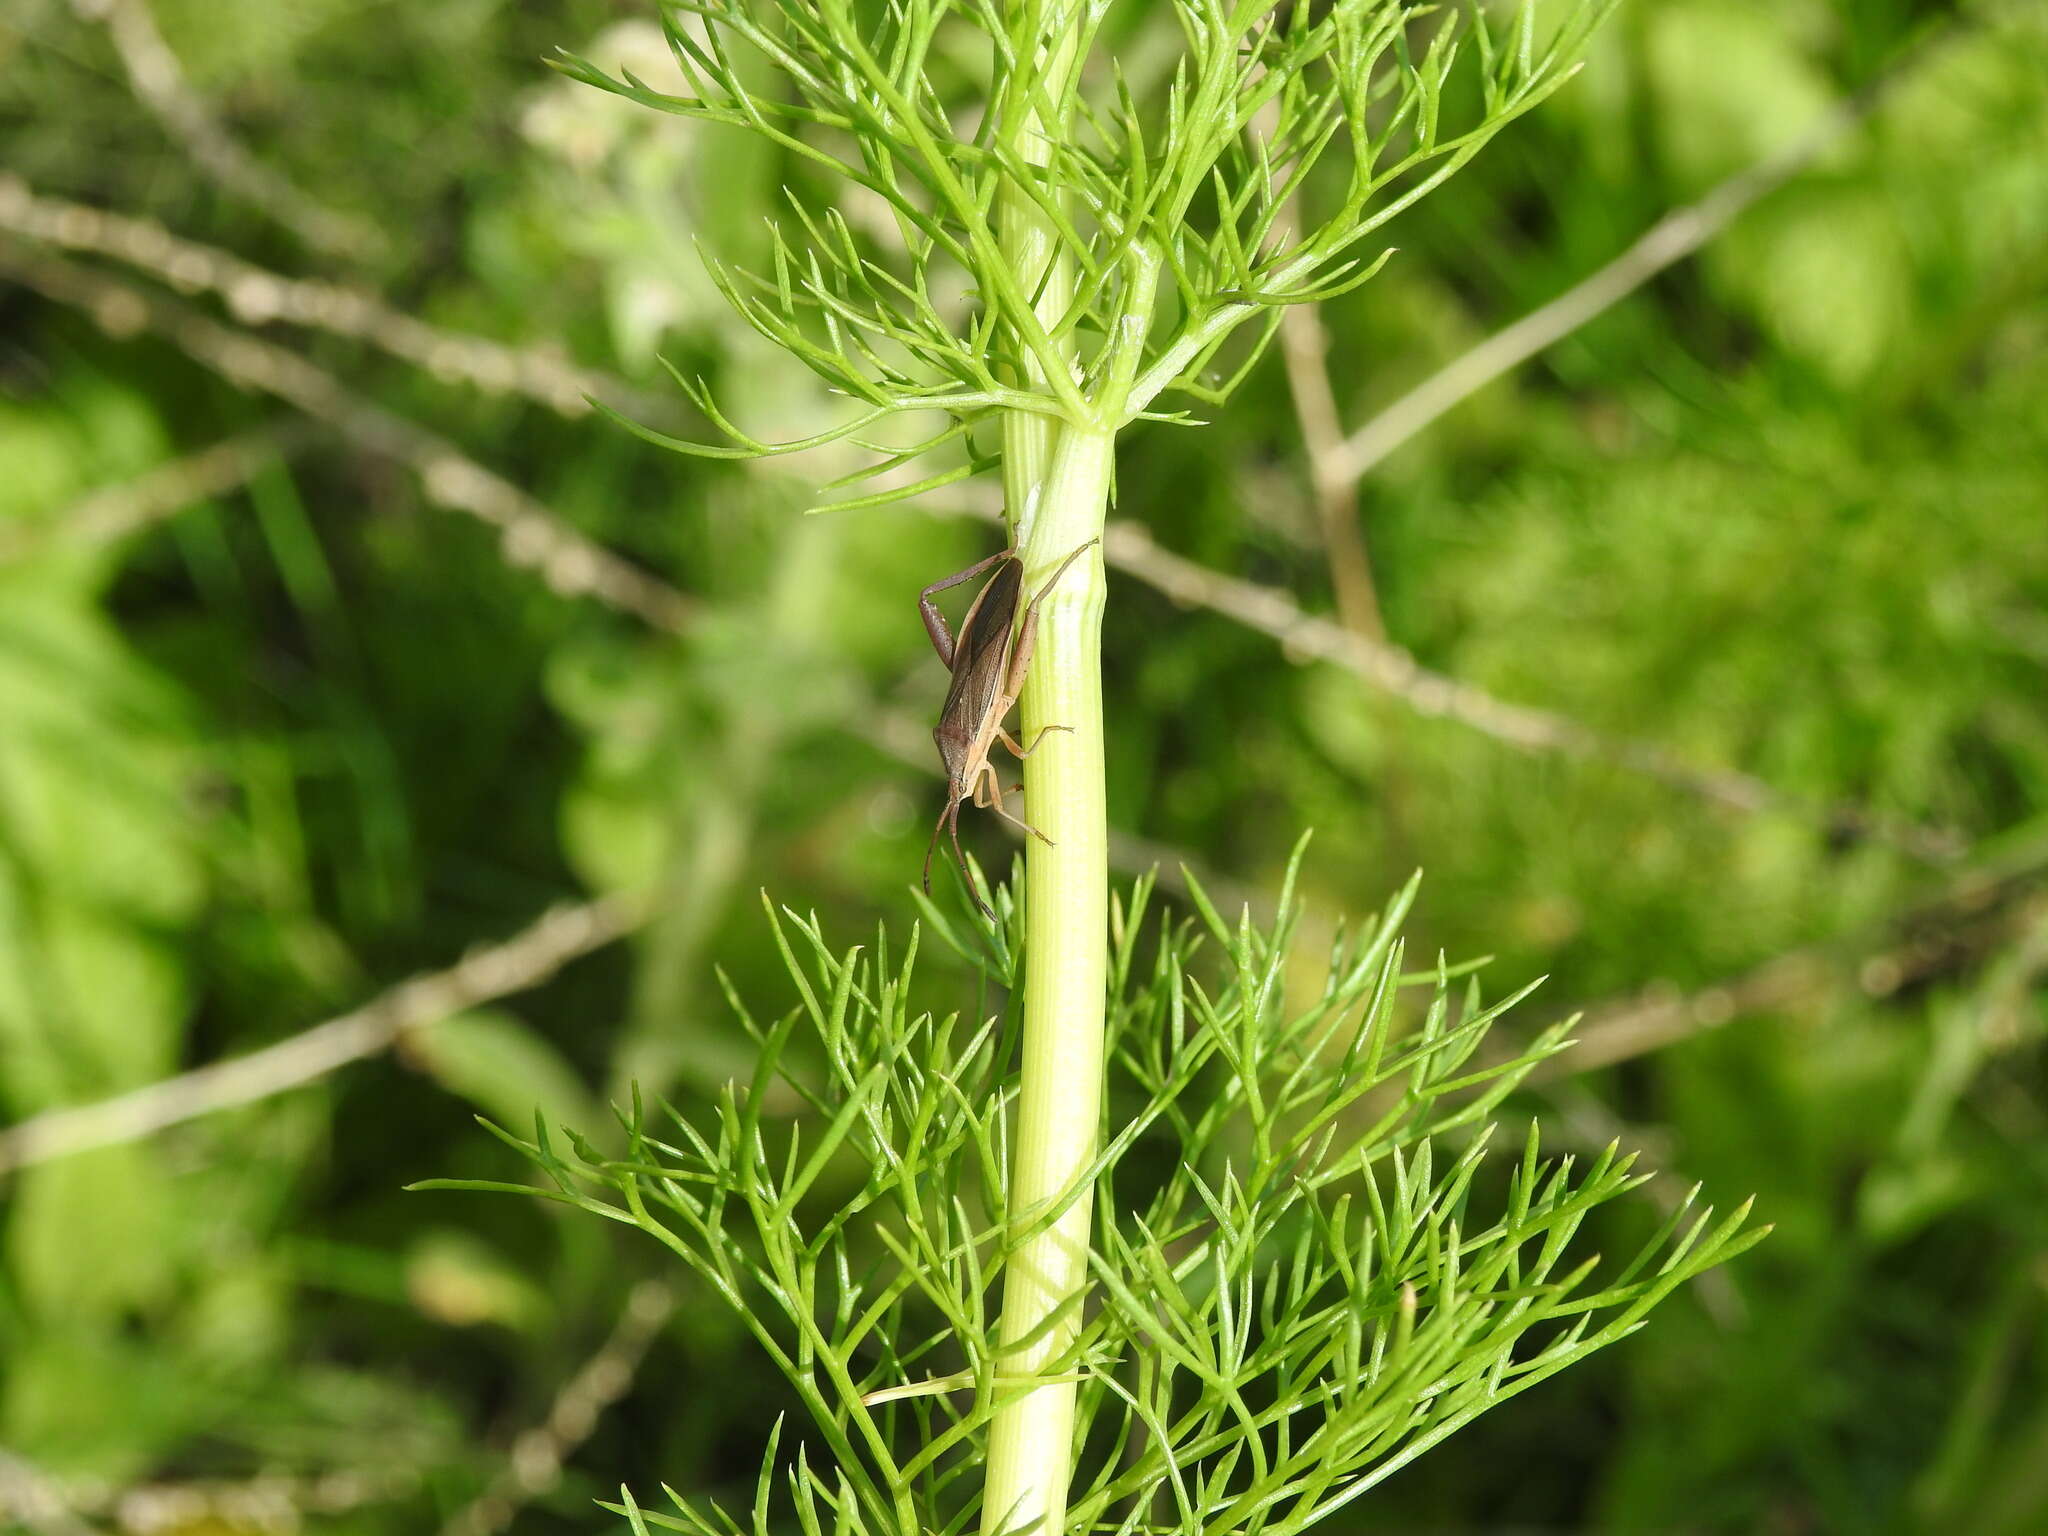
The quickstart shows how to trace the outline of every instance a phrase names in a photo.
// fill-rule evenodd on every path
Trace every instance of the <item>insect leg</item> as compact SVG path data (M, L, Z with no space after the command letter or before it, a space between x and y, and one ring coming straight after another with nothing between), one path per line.
M1055 845L1047 835L1026 821L1008 812L1003 801L1004 791L992 765L985 762L976 780L975 803L980 807L992 810L998 815L1050 847ZM1021 785L1012 788L1021 789Z
M1005 685L1005 693L1013 698L1021 692L1035 642L1040 604L1072 563L1100 540L1091 539L1068 554L1025 607L1023 620L1011 654Z
M924 862L922 887L926 895L930 895L930 877L931 863L942 830L949 831L953 853L965 887L977 907L991 920L995 915L976 890L957 834L959 800L950 800L934 825Z
M1051 838L1030 823L1010 813L999 805L989 807L1002 818L1049 847L1057 846Z
M1021 761L1025 759L1043 743L1046 734L1053 731L1072 732L1072 726L1056 724L1050 724L1042 727L1029 746L1021 746L1005 729L997 728L996 739Z
M985 757L974 776L973 785L973 803L980 808L990 808L1001 811L1003 791L991 763Z
M951 669L954 660L955 638L932 598L938 593L969 581L991 567L1014 556L1012 551L1004 550L923 588L919 597L919 608L922 621L943 665Z

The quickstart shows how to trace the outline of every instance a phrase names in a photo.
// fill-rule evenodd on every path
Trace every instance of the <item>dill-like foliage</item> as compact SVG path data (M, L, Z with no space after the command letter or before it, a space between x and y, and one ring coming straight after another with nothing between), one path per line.
M1071 1531L1200 1533L1304 1531L1486 1410L1625 1335L1671 1290L1759 1240L1745 1206L1718 1221L1687 1199L1630 1261L1604 1267L1572 1242L1588 1214L1642 1182L1623 1153L1544 1159L1534 1125L1502 1169L1493 1114L1527 1072L1568 1044L1560 1023L1509 1054L1481 1052L1488 1028L1532 989L1486 1002L1474 967L1406 968L1400 930L1417 885L1330 951L1320 986L1294 1001L1283 979L1296 911L1269 928L1226 922L1196 886L1199 918L1152 917L1148 879L1115 912L1109 1133L1091 1174L1098 1228L1087 1261L1096 1289L1052 1375L1078 1382L1077 1469L1066 1521ZM617 1158L572 1133L566 1154L542 1124L531 1142L501 1134L546 1174L550 1187L446 1181L441 1187L532 1192L646 1231L733 1312L793 1387L809 1425L767 1445L751 1519L672 1494L673 1513L622 1504L635 1526L734 1536L793 1516L805 1533L959 1533L986 1519L980 1476L992 1420L1030 1383L1006 1378L995 1319L1007 1270L1061 1208L1008 1209L1016 1037L1003 1016L934 1015L913 1002L919 939L835 950L813 919L769 909L796 1002L771 1018L729 998L760 1050L752 1081L729 1085L706 1114L634 1104ZM1015 949L1005 940L987 959L1003 983Z

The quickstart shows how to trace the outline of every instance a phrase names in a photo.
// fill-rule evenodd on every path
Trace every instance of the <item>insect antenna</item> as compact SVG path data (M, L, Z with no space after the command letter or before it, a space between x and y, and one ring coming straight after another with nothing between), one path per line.
M928 844L923 866L922 886L924 893L928 896L930 892L930 874L932 859L935 852L941 830L946 826L949 817L957 813L957 801L951 801L936 820Z
M958 838L957 826L960 800L952 800L944 809L935 823L927 848L923 869L923 890L929 896L931 864L941 830L949 832L956 864L970 898L985 917L993 920L995 916L992 908L981 897L976 888Z

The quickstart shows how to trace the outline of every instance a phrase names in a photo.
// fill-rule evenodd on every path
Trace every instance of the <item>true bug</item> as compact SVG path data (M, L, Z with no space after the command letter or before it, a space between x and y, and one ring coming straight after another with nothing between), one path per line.
M1046 725L1027 747L1009 735L1002 724L1021 692L1033 650L1040 603L1070 565L1098 540L1090 540L1068 554L1016 619L1024 569L1016 549L1005 550L924 588L919 596L920 615L942 663L951 670L951 682L933 735L947 775L947 802L934 827L924 863L923 884L928 894L931 862L941 830L949 831L956 859L971 896L986 915L994 915L974 890L958 840L958 816L961 803L969 798L1050 845L1044 833L1008 812L990 755L998 741L1021 760L1039 745L1048 731L1072 729L1065 725ZM935 594L971 580L992 567L996 568L964 615L956 638L934 601Z

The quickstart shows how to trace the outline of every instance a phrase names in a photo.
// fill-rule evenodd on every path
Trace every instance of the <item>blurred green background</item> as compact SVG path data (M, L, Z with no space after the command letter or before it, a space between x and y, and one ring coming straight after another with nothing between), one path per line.
M667 457L579 406L584 388L655 421L692 425L656 354L708 379L746 425L780 436L832 419L831 401L725 315L692 245L747 256L788 170L753 144L557 82L538 62L554 46L661 71L649 0L5 0L0 5L0 1121L0 1520L42 1533L603 1531L608 1490L749 1491L762 1435L783 1401L733 1325L626 1236L518 1203L399 1191L427 1175L520 1176L471 1116L592 1124L631 1079L689 1101L745 1061L714 967L772 1011L785 1003L756 892L819 910L842 938L902 921L938 794L923 733L943 684L912 607L918 586L994 547L982 490L823 520L798 515L828 467L735 468ZM1345 1514L1355 1532L2031 1532L2048 1530L2048 1105L2048 11L1886 0L1629 0L1579 79L1395 228L1385 274L1293 332L1207 431L1140 430L1122 454L1119 515L1203 567L1265 584L1539 720L1478 706L1451 718L1122 574L1109 615L1112 813L1128 867L1185 861L1257 900L1305 826L1315 915L1363 914L1423 866L1419 944L1497 958L1495 988L1551 977L1516 1029L1583 1008L1586 1069L1515 1101L1566 1145L1623 1139L1724 1203L1754 1190L1775 1238L1669 1306L1639 1337L1497 1412ZM1691 206L1699 252L1651 274L1374 463L1355 495L1310 452L1378 411ZM1159 56L1169 19L1137 2L1119 8L1126 64ZM616 941L606 896L653 884L656 915ZM1648 1193L1616 1219L1612 1252L1660 1217ZM175 1077L276 1046L239 1077ZM1705 775L1642 772L1645 746Z

